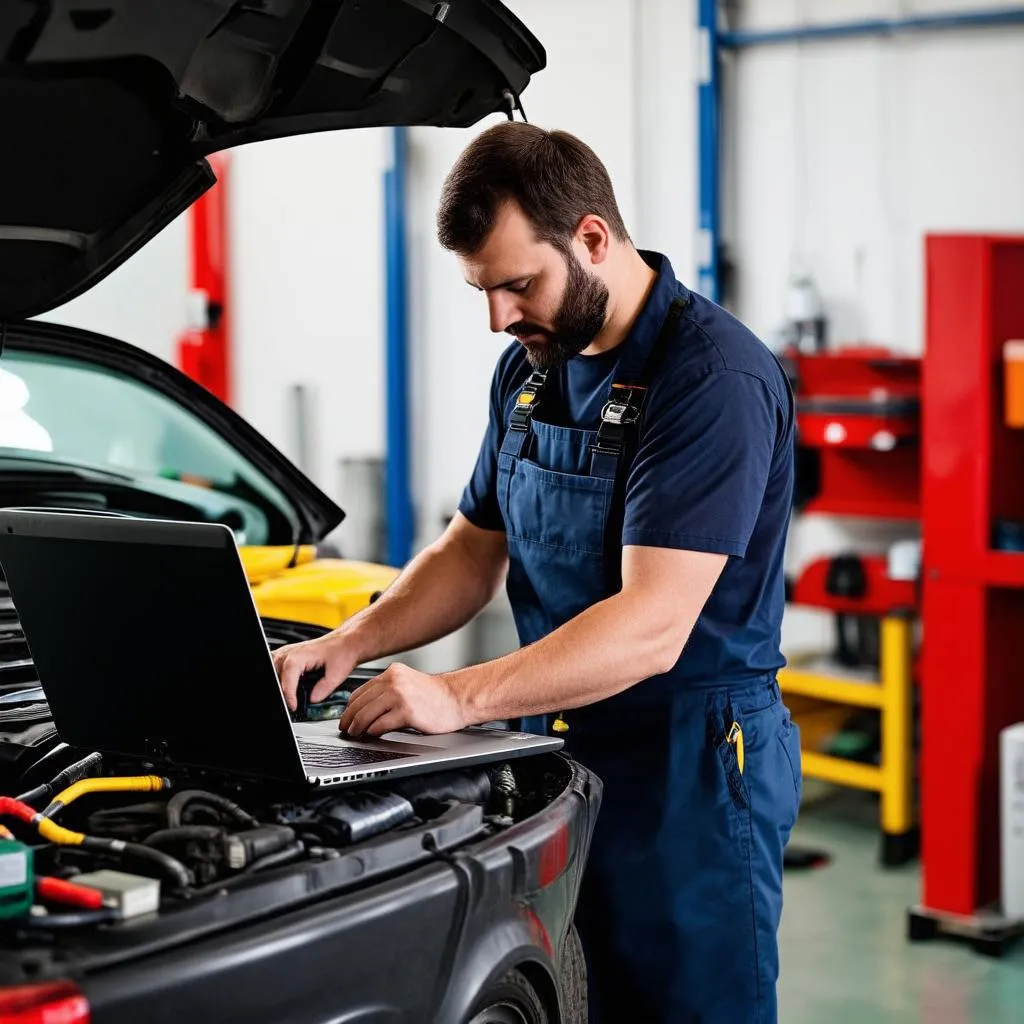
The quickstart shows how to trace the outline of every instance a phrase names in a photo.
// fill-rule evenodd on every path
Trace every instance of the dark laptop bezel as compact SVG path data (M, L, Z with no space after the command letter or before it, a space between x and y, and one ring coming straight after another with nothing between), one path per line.
M288 782L309 782L269 653L269 649L232 531L225 525L91 515L85 512L0 510L0 562L58 733L67 744L151 763L165 770L185 767ZM88 670L72 679L57 655L57 646L74 642L65 623L47 607L46 566L26 564L27 540L91 542L102 544L166 545L186 549L213 549L223 554L224 586L232 588L230 600L240 602L236 611L249 633L235 639L250 657L237 678L221 682L236 689L235 696L221 702L238 705L239 715L220 715L212 721L202 713L204 690L195 685L180 694L178 700L193 703L197 735L187 747L160 726L165 719L156 707L143 730L127 732L114 726L97 729L96 701L111 700L109 677L87 678ZM246 742L224 746L224 737L244 729ZM165 622L153 632L170 641L174 624ZM191 682L202 678L201 670L181 676ZM64 575L60 571L49 574L49 583ZM282 712L274 714L272 701L279 701ZM139 687L147 686L140 673ZM260 699L251 700L257 687Z

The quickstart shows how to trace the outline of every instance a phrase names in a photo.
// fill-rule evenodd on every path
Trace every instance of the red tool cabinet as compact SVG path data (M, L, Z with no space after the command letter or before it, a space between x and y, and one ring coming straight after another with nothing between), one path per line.
M994 550L993 534L997 520L1024 523L1024 430L1006 426L1003 401L1003 343L1024 337L1024 238L976 236L929 236L926 240L926 345L923 373L923 537L924 541L921 795L922 805L923 911L936 917L971 916L996 902L999 895L999 730L1024 718L1024 553Z

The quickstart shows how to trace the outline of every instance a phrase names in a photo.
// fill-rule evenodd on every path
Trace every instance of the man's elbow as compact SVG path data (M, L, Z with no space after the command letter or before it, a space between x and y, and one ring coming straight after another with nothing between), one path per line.
M650 657L648 667L650 669L649 676L662 675L672 670L678 662L685 646L686 638L681 639L673 630L664 630L655 639L650 651Z

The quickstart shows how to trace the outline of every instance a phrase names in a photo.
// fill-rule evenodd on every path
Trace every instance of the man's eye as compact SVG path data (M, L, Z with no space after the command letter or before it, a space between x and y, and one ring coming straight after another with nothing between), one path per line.
M532 282L528 281L527 282L519 283L507 286L507 290L513 293L518 294L524 293Z

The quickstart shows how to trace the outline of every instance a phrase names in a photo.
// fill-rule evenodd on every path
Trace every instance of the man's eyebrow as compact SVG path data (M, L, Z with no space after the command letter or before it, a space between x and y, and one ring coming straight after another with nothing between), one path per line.
M515 284L525 282L530 279L533 275L529 274L523 274L486 287L482 287L467 280L468 284L480 291L488 292L508 287Z

